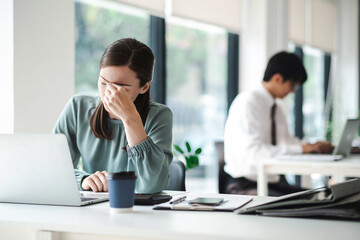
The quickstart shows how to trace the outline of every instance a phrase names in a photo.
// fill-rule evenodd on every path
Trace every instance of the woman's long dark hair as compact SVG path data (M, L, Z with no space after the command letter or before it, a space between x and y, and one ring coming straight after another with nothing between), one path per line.
M144 44L132 38L125 38L116 41L106 48L100 60L100 69L112 66L126 66L136 73L136 77L140 80L140 87L143 87L144 85L152 80L153 71L155 58L150 48ZM111 133L106 118L108 114L104 107L102 101L100 101L89 121L90 127L96 137L103 139L111 140L112 138ZM147 92L143 94L139 94L135 100L134 103L144 125L149 111L150 91L150 87Z

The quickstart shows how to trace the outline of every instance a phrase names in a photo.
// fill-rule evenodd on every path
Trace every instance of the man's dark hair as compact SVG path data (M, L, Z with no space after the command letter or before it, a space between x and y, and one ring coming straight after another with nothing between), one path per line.
M283 76L283 81L290 81L294 83L301 84L305 82L307 78L307 74L302 62L295 54L286 52L287 51L283 51L276 54L270 58L266 69L264 74L263 81L268 82L272 76L278 73Z

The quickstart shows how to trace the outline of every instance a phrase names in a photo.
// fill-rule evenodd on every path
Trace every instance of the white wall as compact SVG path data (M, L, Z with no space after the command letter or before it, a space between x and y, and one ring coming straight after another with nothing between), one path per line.
M0 43L0 51L1 55L0 60L0 123L0 133L11 133L14 128L14 105L13 82L13 51L14 47L13 42L13 1L9 0L1 0L0 13L0 30L1 34Z
M240 42L240 79L239 90L241 91L252 87L261 81L267 56L266 51L266 17L267 7L266 0L260 0L256 1L248 0L243 0L243 23Z
M1 0L1 32L6 31L0 39L0 46L6 49L5 56L2 56L3 61L7 61L6 69L1 70L1 76L6 70L6 78L2 80L7 88L0 93L6 93L1 95L0 109L7 109L4 116L2 111L0 126L4 123L4 127L0 128L0 132L28 133L29 132L46 133L51 131L66 102L74 92L74 63L75 59L74 28L74 0L49 1L35 0ZM2 13L7 12L14 17L3 18ZM12 99L5 101L11 91L13 95ZM13 126L8 123L12 122ZM3 9L5 5L7 9Z
M269 58L278 51L287 50L288 38L288 26L287 13L288 4L286 0L243 0L243 24L241 33L240 62L240 91L257 86L262 80L266 65Z
M358 17L358 0L348 0L346 1L337 1L337 14L338 20L337 24L336 45L336 53L335 51L336 60L335 75L333 79L334 107L334 139L338 140L340 136L339 136L345 123L346 118L356 118L359 113L358 99L359 79L358 72L359 63L358 54L359 50Z

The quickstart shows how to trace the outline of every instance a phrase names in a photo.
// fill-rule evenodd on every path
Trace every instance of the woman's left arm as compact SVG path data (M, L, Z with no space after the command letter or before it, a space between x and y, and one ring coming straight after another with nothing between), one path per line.
M146 124L147 138L143 141L133 146L127 146L127 150L129 158L133 165L138 178L137 183L136 192L141 193L154 193L162 191L167 187L169 180L169 168L173 157L171 149L172 143L172 113L169 108L164 106L161 110L157 111L156 114L148 116Z
M121 119L124 125L126 137L128 142L127 151L130 163L129 166L133 165L133 167L137 174L138 179L137 181L136 192L141 193L154 193L159 192L167 187L169 180L169 169L172 159L172 154L171 150L172 142L172 114L169 108L163 105L158 105L149 110L145 126L144 126L134 104L129 97L125 88L112 84L108 84L104 98L104 103L117 118Z
M147 137L141 118L133 102L127 93L125 88L114 84L108 84L105 93L104 99L104 103L111 112L114 115L123 122L127 139L129 146L133 146L145 140Z

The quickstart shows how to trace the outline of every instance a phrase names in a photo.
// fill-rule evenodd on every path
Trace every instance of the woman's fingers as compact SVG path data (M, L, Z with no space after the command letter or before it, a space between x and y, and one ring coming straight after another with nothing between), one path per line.
M101 181L96 174L92 174L94 175L91 175L91 179L92 179L96 186L96 190L93 189L94 192L99 192L103 191L103 185Z
M95 179L93 177L89 177L88 182L89 185L91 190L94 192L99 192L100 190L97 184L96 183Z
M97 171L95 174L101 182L102 186L102 191L107 192L108 190L108 185L106 175L105 176L104 171L102 172Z
M107 84L109 85L109 88L110 86L113 90L117 89L115 90L121 90L119 89L123 87L116 84L112 83Z
M126 93L125 89L119 86L115 86L118 88L116 88L112 85L108 84L106 89L105 92L105 96L108 98L108 102L112 102L114 103L120 100L121 101Z
M99 192L103 191L107 192L108 190L108 185L106 177L107 172L105 171L102 172L98 171L97 172L84 179L82 184L82 188L85 190L90 190L90 189L95 192Z
M109 91L111 93L117 92L115 91L119 89L115 87L119 87L121 86L117 86L113 84L109 83L107 83L106 87L107 85L106 91Z
M82 188L85 190L91 190L95 192L98 192L98 190L97 186L91 176L89 176L83 180L82 184Z
M122 92L126 92L124 88L121 86L119 86L115 84L108 83L107 86L107 87L105 91L105 95L107 95L111 97L117 97L117 98L121 96Z

